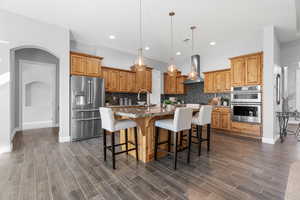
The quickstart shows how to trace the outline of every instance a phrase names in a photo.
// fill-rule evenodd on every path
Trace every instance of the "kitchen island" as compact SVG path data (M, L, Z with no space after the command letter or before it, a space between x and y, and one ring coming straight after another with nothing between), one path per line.
M138 107L111 107L116 117L120 119L130 119L136 122L138 126L138 140L139 156L139 160L145 162L145 163L154 160L154 141L155 131L154 122L159 119L173 118L175 111L175 107L170 109L163 108L155 106L151 107L146 107L144 106ZM165 141L168 137L167 130L160 129L160 141ZM195 112L199 111L200 105L180 105L180 107L191 107ZM134 134L133 129L128 129L128 135L129 141L134 141ZM125 132L126 131L122 130L120 136L120 143L125 142ZM159 151L158 157L164 156L166 154ZM135 151L128 153L135 158ZM160 148L167 149L167 145L161 145ZM130 143L129 148L133 147ZM123 147L125 151L125 147Z

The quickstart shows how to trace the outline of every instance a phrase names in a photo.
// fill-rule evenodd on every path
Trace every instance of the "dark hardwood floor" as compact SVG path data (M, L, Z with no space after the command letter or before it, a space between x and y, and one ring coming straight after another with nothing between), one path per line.
M117 170L112 170L109 153L107 163L103 163L101 143L98 138L80 142L61 144L57 142L57 129L41 129L37 130L21 132L16 135L14 142L14 152L0 155L0 194L1 200L8 200L12 199L21 200L60 199L64 200L91 199L105 199L109 200L116 199L125 199L129 200L140 199L147 200L156 199L193 199L216 200L227 199L231 200L256 199L283 199L287 181L289 165L300 157L300 145L293 136L289 136L283 144L269 145L250 140L241 139L219 134L213 134L211 152L207 155L204 144L201 158L197 156L197 146L193 146L192 151L191 164L187 165L183 162L179 162L177 171L173 170L169 158L164 158L159 161L146 164L141 163L137 164L133 158L123 155L117 156ZM186 155L179 154L182 159Z

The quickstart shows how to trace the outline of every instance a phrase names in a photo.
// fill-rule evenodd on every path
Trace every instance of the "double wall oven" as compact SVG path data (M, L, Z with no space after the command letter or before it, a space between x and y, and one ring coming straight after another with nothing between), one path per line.
M234 121L242 122L261 123L262 114L262 95L261 86L245 86L241 87L232 87L231 90L231 98L232 120Z

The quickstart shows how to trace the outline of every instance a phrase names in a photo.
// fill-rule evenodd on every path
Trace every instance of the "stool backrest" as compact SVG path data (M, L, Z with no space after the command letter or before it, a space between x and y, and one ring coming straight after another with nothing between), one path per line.
M202 105L200 109L198 114L197 119L199 125L203 125L210 124L211 122L212 106L210 105Z
M174 118L174 124L173 124L176 131L189 130L191 128L192 116L193 111L192 108L176 108Z
M114 114L111 108L101 107L100 108L100 114L102 126L102 128L108 130L108 131L112 131L114 130L114 126L115 122Z

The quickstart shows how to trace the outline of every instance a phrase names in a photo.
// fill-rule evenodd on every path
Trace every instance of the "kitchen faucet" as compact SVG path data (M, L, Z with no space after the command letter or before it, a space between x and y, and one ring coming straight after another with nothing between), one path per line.
M147 93L147 106L150 106L150 96L151 92L146 89L140 89L138 92L138 98L137 96L139 102L140 100L140 94L143 92Z

